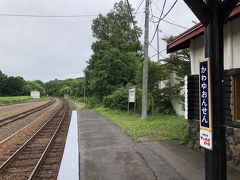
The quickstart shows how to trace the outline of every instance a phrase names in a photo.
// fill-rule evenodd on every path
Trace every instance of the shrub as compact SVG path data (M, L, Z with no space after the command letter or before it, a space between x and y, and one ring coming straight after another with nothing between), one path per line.
M100 101L97 97L88 97L90 98L86 98L86 102L85 103L86 107L90 109L94 107L101 102Z
M126 110L128 109L128 93L129 87L123 88L124 87L120 88L115 91L110 95L105 97L103 101L105 107L108 107L113 109ZM141 94L142 92L140 88L136 88L136 111L141 111Z
M158 90L151 94L149 92L148 97L147 108L148 114L158 113L163 114L175 114L175 112L171 103L171 98L169 98L167 93L163 93L162 90ZM103 99L103 102L104 106L113 109L124 110L128 110L128 89L130 88L124 88L122 87L113 92L111 95L107 96ZM136 110L137 112L141 112L142 100L142 91L140 88L136 88ZM130 105L130 109L133 109L133 105L131 103ZM169 93L172 93L167 91L169 89L163 89Z
M160 101L158 105L158 112L161 114L175 114L175 112L173 108L172 104L170 100L163 100L165 101Z
M119 88L121 89L117 89L114 93L110 95L105 97L103 101L104 105L107 107L115 109L123 110L127 110L128 108L128 89L124 88Z
M179 93L177 89L178 88L168 87L164 87L166 88L158 89L154 90L151 95L152 95L153 103L152 108L153 106L153 111L154 111L161 114L175 114L175 112L171 102L174 99L179 99Z

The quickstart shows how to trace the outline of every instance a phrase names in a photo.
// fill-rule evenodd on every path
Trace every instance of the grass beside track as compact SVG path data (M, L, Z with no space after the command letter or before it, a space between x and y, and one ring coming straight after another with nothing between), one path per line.
M116 110L112 110L107 108L100 107L95 109L97 111L105 117L111 121L116 124L126 133L133 139L138 141L155 140L176 140L182 143L187 143L188 135L188 124L186 120L182 117L176 116L160 115L156 115L148 117L147 120L143 121L140 116L141 115L136 115L136 117L134 117L134 115L129 113Z
M18 102L22 102L30 100L32 100L32 97L28 96L13 96L11 97L0 97L0 105L6 104L10 104Z
M75 108L80 109L85 109L85 105L83 101L81 100L83 99L75 98L77 99L71 98L67 99L71 101L71 102L75 104Z

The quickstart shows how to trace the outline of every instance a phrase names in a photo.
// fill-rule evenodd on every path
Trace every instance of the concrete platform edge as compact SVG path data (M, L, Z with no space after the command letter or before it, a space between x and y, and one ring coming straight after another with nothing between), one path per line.
M75 109L72 113L71 120L68 133L64 150L64 152L60 168L58 175L58 180L64 180L68 179L75 180L79 180L79 156L78 137L78 133L77 116L77 112Z

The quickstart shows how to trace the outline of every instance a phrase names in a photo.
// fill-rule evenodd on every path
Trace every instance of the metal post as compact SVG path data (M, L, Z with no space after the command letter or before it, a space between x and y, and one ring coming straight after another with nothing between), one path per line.
M226 180L227 176L226 169L226 147L225 128L224 105L224 93L223 89L224 77L223 44L223 20L221 14L221 9L220 5L219 0L207 0L206 3L210 10L211 10L212 16L208 25L206 26L204 35L205 45L205 57L210 57L211 70L212 102L212 107L213 129L213 149L212 151L205 149L205 179L210 180Z
M213 149L212 151L205 149L205 179L210 180L227 180L226 159L226 147L225 128L224 105L224 93L223 89L224 79L223 42L223 31L224 23L227 19L233 9L240 0L233 0L229 1L225 0L193 0L184 0L194 13L200 20L205 27L204 37L205 43L205 56L210 58L211 70L211 83L212 91L211 89L212 101L212 121Z
M160 53L159 48L159 29L157 29L157 57L158 63L160 61L160 57L158 56L160 56L159 51Z
M147 118L147 95L148 77L148 63L149 59L148 55L149 35L149 0L146 0L145 9L145 25L144 42L144 54L143 71L143 77L142 94L142 118L143 120Z
M135 101L134 104L134 118L136 114L136 105L137 101Z

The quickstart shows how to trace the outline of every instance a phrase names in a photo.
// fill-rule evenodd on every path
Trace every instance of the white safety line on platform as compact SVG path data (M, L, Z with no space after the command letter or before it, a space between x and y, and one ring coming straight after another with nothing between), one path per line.
M78 139L78 135L77 116L77 112L75 109L72 113L71 120L67 137L63 155L59 172L57 180L79 180L79 158Z

